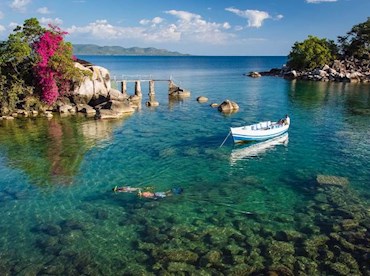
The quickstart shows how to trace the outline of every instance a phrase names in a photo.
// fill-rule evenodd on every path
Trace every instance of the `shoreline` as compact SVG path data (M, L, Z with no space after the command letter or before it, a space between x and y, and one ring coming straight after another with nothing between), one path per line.
M336 60L330 65L325 65L320 68L316 68L312 70L295 70L284 65L282 68L273 68L269 71L255 72L250 72L244 75L251 77L256 78L263 76L274 76L292 80L296 79L298 80L313 81L336 82L359 83L370 83L370 61L364 59L360 60L356 59L352 59L348 60Z

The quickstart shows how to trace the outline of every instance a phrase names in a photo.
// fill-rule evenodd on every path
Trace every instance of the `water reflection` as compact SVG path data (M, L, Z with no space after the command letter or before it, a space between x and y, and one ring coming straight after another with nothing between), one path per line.
M278 145L282 145L287 146L287 145L289 141L288 136L289 138L288 133L286 133L282 135L262 142L254 143L248 145L241 148L237 148L232 150L230 158L231 164L233 164L238 161L244 159L248 158L257 157L262 154Z
M93 147L103 144L107 141L111 140L113 131L117 126L122 125L122 120L107 121L103 120L94 120L80 117L66 118L56 117L48 121L44 118L26 119L19 119L12 121L4 121L0 122L0 149L6 157L6 162L8 166L19 169L26 173L31 183L38 186L45 186L55 184L69 185L73 183L74 177L79 170L82 161L86 152Z

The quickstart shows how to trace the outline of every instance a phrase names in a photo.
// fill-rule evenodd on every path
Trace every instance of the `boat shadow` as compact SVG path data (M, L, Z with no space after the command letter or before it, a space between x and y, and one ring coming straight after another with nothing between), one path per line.
M282 145L287 146L289 141L289 137L288 133L286 133L276 137L266 140L259 142L250 142L241 144L236 146L232 151L230 156L230 160L232 164L240 160L251 158L255 158L278 145Z

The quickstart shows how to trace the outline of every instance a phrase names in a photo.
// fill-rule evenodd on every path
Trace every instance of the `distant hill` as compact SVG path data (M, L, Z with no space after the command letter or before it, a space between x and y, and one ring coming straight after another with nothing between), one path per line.
M183 56L188 54L182 54L178 52L173 52L163 49L159 49L151 47L147 48L143 48L137 47L126 48L119 46L100 46L92 44L74 44L73 49L74 55L117 55L140 56Z

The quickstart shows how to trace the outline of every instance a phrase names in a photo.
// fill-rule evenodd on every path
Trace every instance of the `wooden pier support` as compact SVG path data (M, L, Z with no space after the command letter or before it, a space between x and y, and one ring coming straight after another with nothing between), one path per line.
M149 83L149 101L145 104L148 106L154 107L159 106L159 102L156 101L155 96L155 91L154 86L155 82L154 80L150 80Z
M150 80L149 83L149 96L151 95L155 95L155 85L154 87L155 82L154 80Z
M141 83L138 79L136 82L135 80L135 95L141 98L142 96Z
M121 83L121 90L122 94L127 94L127 84L126 80L123 80Z

